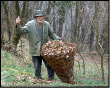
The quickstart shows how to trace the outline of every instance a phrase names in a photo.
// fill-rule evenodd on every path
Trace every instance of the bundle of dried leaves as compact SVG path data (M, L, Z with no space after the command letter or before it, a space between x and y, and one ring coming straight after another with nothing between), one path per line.
M52 40L54 41L49 41L45 44L43 45L41 49L42 49L42 52L44 56L46 55L55 56L60 57L58 56L63 56L67 54L75 48L66 44L60 40ZM67 58L70 56L65 57Z

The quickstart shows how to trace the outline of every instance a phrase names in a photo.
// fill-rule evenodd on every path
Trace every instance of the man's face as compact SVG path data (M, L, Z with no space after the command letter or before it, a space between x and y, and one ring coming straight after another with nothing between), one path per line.
M37 16L36 18L38 23L41 24L42 24L45 17L43 16Z

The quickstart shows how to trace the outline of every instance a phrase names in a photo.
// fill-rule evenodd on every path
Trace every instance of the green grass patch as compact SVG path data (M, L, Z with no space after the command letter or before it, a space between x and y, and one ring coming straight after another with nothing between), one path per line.
M1 82L2 80L1 85L4 86L14 86L12 87L17 86L24 86L31 87L38 86L42 87L43 86L52 87L57 86L55 87L62 86L60 87L64 86L68 87L73 86L107 86L107 78L106 80L106 84L102 83L100 78L101 78L98 73L98 71L96 71L96 69L95 65L92 64L94 63L88 64L90 63L86 63L86 73L84 76L82 66L82 62L80 62L80 66L81 66L80 70L78 73L79 67L78 63L75 63L74 68L74 79L79 83L75 85L68 84L66 83L62 83L56 74L55 73L55 78L56 82L54 83L40 83L34 84L30 82L26 79L27 80L16 80L17 77L21 74L26 74L31 76L34 77L34 71L32 61L31 63L29 57L26 62L28 63L23 64L25 63L21 61L21 58L14 57L13 55L2 50L1 53ZM42 76L44 79L48 79L47 69L46 68L43 62L42 67Z

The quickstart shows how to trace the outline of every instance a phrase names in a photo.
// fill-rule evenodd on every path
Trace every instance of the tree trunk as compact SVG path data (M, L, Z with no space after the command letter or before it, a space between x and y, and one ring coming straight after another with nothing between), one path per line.
M83 62L82 66L83 70L83 74L85 75L85 71L86 73L85 68L85 61L83 57L80 52L78 52L81 57L81 58Z
M54 14L53 21L53 29L56 34L56 26L55 17L56 19L55 14L55 5L56 1L53 1L52 5L53 7L53 16Z
M21 36L19 32L19 30L17 33L16 28L17 27L15 27L13 39L12 41L13 45L15 45L16 48L17 46L17 45L19 42L20 36ZM19 1L15 1L14 3L15 7L14 5L15 9L15 13L16 19L19 15L20 17L20 12Z
M48 2L48 7L46 11L46 13L47 17L45 18L47 22L48 21L50 23L49 17L50 15L49 16L51 9L51 1Z
M93 27L91 25L91 31L90 36L89 49L91 51L92 51L92 47L94 39L95 34L94 31Z
M78 25L77 27L78 23L78 17L79 13L78 15L78 10L79 6L78 8L78 2L76 0L76 8L75 15L75 19L74 32L74 41L77 42L77 35Z
M21 17L20 15L20 11L19 2L17 1L15 2L15 6L16 14L15 12L16 17L20 16L21 22L22 27L26 22L27 13L28 9L27 11L28 6L28 2L26 1L23 2L23 6L21 14ZM15 27L15 34L13 38L13 43L15 46L16 47L17 47L17 43L18 44L21 37L21 34L18 30L17 32Z
M95 26L94 24L95 28L96 34L96 49L101 58L101 68L102 78L101 76L102 82L104 82L105 84L104 73L103 60L103 54L101 50L99 48L99 38L98 25L97 19L98 15L98 11L97 13L98 9L98 2L95 1L95 8L94 19L95 23L94 21Z
M22 22L21 20L21 25L24 25L26 22L27 16L28 18L28 12L27 14L28 10L27 7L28 9L28 4L29 2L28 1L24 1L23 4L22 13L21 11L21 16Z
M65 20L65 8L62 3L64 2L62 1L63 2L58 2L61 3L61 6L58 11L59 15L59 23L58 36L61 37L62 37L63 24Z
M11 39L11 35L10 24L9 20L8 16L9 18L8 7L7 8L8 4L4 1L2 1L2 5L3 4L6 16L7 27L8 37L8 41L12 40Z

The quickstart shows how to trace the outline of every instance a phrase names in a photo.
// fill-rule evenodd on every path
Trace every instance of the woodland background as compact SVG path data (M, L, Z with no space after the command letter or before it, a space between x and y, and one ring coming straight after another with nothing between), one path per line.
M33 19L33 14L35 10L39 10L40 9L45 11L47 15L46 16L45 20L49 22L51 26L57 35L61 37L63 41L68 42L72 42L77 44L76 57L76 59L80 61L82 68L82 74L86 74L88 70L85 70L89 68L87 68L86 61L91 62L97 66L93 68L97 69L97 75L99 82L100 80L103 85L103 83L107 85L108 83L108 47L108 1L1 1L1 37L2 43L1 41L2 46L1 49L9 51L11 49L7 49L9 43L15 46L16 46L16 50L18 49L19 54L24 54L24 56L27 56L27 61L22 60L29 65L32 62L28 62L29 58L32 58L27 54L28 52L28 41L26 40L26 36L21 38L21 34L17 33L15 28L16 24L15 22L17 17L20 16L22 26L29 21ZM4 54L4 51L1 53ZM6 63L4 62L3 66ZM2 56L5 57L5 55ZM92 58L96 57L95 58L95 59ZM97 62L92 62L95 61Z

